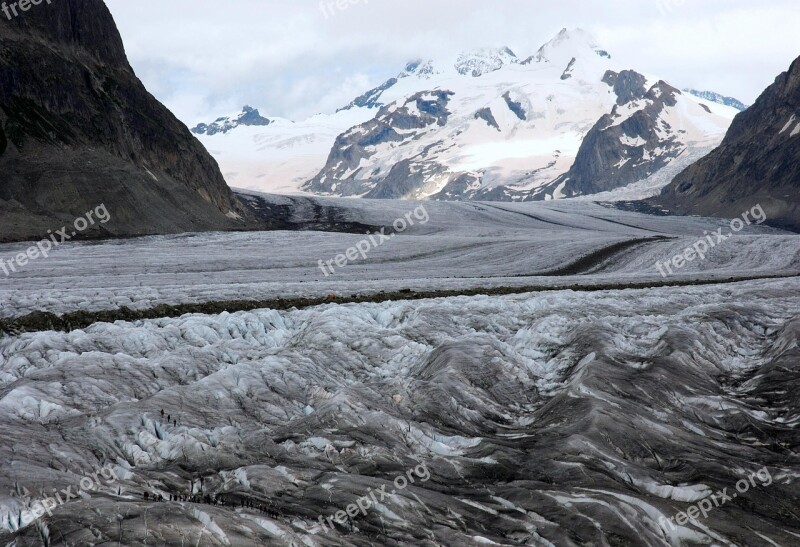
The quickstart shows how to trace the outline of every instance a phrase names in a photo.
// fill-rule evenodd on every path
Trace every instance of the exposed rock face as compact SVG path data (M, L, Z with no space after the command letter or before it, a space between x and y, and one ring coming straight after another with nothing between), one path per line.
M572 75L572 70L574 66L576 61L577 60L574 56L567 66L564 72L559 79L563 80L571 79Z
M501 130L490 108L484 107L476 112L474 116L476 120L477 119L481 119L485 121L490 127L492 127L498 131L502 131Z
M521 121L525 121L527 119L527 115L523 105L520 101L515 101L511 96L510 92L503 93L503 97L508 107Z
M719 148L678 175L652 203L665 207L677 213L729 217L737 217L757 203L761 204L767 215L770 224L800 231L800 140L800 59L796 59L786 73L781 74L763 93L752 106L737 116Z
M617 96L617 104L621 106L631 101L644 98L647 92L645 85L646 79L643 75L631 70L624 70L617 74L612 71L606 72L603 81L612 85Z
M234 229L247 227L248 214L231 194L214 160L171 113L145 90L127 61L122 41L109 11L101 0L60 0L51 4L43 3L0 25L0 241L42 238L48 229L55 229L104 202L112 220L92 227L83 234L88 237L133 235L215 229Z

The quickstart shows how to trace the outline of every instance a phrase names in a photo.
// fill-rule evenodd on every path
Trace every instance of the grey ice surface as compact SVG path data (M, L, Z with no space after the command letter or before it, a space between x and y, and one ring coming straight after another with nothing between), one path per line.
M0 316L15 316L38 310L62 313L71 311L110 309L126 306L137 310L161 303L173 304L217 300L262 300L283 297L362 294L409 288L417 290L507 286L542 286L603 283L663 279L655 263L667 261L720 227L730 233L729 221L681 217L656 217L614 210L593 203L568 202L512 204L415 202L316 198L321 202L337 205L352 220L371 225L388 226L423 205L427 224L413 216L415 224L347 265L327 277L319 267L365 239L367 235L312 232L274 232L191 234L84 243L67 243L55 249L47 259L34 260L7 278L0 271ZM800 272L800 238L753 224L710 250L705 260L696 260L673 272L672 279L698 279ZM663 237L592 263L581 276L548 275L561 267L619 242ZM29 247L30 243L0 245L0 258L10 258Z

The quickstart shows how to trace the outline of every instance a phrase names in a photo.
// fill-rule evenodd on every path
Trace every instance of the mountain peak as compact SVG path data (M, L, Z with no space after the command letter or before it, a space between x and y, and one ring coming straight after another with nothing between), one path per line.
M498 70L504 66L511 64L516 64L521 62L510 48L504 46L497 48L482 48L468 52L461 53L456 60L455 67L460 74L478 77L484 74Z
M547 62L559 65L568 63L573 58L580 59L587 56L594 55L604 58L611 58L606 50L602 49L592 34L580 28L571 29L563 28L557 35L538 50L537 54L525 60L525 64L533 62Z
M405 68L397 77L398 79L407 77L413 75L426 79L428 79L433 75L437 73L433 65L433 60L426 60L418 59L407 63Z

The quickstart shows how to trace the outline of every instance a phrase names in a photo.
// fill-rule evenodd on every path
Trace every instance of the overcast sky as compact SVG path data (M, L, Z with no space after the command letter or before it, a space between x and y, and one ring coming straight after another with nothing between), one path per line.
M258 107L264 115L301 119L318 112L331 112L368 89L397 74L407 61L418 58L440 58L480 47L507 45L520 57L528 57L562 28L581 27L594 35L603 48L635 70L663 78L677 87L710 89L750 103L800 54L800 2L796 0L429 0L339 0L346 8L323 8L317 0L106 0L121 32L131 64L146 87L188 125L237 112L244 103Z

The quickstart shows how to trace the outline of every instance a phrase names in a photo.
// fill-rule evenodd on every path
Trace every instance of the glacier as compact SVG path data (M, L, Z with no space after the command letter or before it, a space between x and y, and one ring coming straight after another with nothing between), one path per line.
M30 313L87 313L126 306L144 311L160 304L357 293L374 295L376 302L332 302L292 309L258 309L103 322L63 331L40 329L0 334L0 543L4 545L547 545L793 545L800 536L797 499L800 350L800 248L796 235L763 226L749 226L701 260L690 263L664 287L654 266L728 221L697 217L648 216L587 201L538 203L424 203L431 221L416 225L328 279L319 272L316 260L345 250L364 234L305 232L212 233L66 243L50 256L0 281L0 317L14 321ZM764 467L774 479L710 511L707 517L679 524L669 518ZM319 199L340 208L342 217L384 227L416 206L411 202ZM117 477L31 521L21 515L108 465ZM372 508L332 526L323 518L344 510L368 492L383 492ZM379 296L403 288L414 291L463 290L471 295L411 299ZM395 478L424 463L431 479L397 489ZM0 255L11 254L26 244L0 245ZM514 289L517 294L491 295L491 289Z

